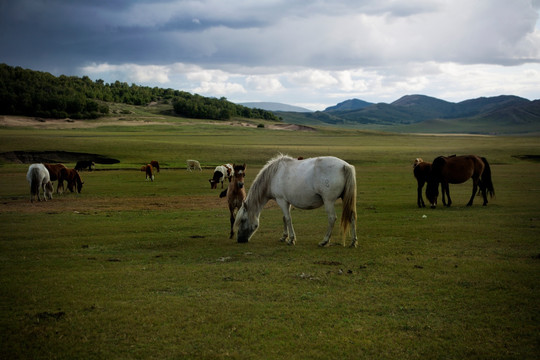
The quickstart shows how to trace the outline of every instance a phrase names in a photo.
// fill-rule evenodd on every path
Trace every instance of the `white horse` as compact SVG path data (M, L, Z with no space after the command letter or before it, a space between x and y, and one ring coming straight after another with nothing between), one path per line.
M197 170L202 171L201 165L200 165L199 161L189 159L191 160L187 160L187 170L191 171L193 170Z
M315 209L324 205L328 218L328 228L323 240L318 245L325 246L329 243L336 217L334 206L337 199L341 197L343 201L343 208L341 220L342 235L345 236L350 226L352 239L350 247L356 247L357 242L356 229L356 182L355 167L342 160L334 157L320 157L301 160L297 160L285 155L279 155L268 162L257 175L249 191L246 199L237 214L234 226L237 231L237 242L248 242L258 227L260 214L265 204L272 199L276 201L283 213L284 230L280 241L288 240L288 244L295 244L295 234L292 223L290 211L291 205L301 209Z
M32 203L36 196L38 201L41 201L40 194L40 186L43 191L43 197L46 202L47 198L52 199L53 186L50 180L50 176L49 172L46 167L42 164L33 164L29 166L29 168L26 177L27 180L30 184L30 189L31 195L30 199Z

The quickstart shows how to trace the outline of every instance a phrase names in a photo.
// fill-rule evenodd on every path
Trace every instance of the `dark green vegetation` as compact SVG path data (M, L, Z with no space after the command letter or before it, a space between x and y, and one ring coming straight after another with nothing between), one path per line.
M270 112L259 109L252 109L232 103L223 98L219 99L203 97L199 95L171 89L151 88L117 81L111 84L106 83L102 80L92 81L87 75L81 78L72 76L54 76L49 73L41 72L0 64L0 114L9 115L19 115L52 118L94 119L107 115L110 111L109 107L111 102L133 105L147 105L152 102L162 102L173 104L176 114L183 117L225 120L237 116L270 120L279 120L276 116Z
M453 103L422 95L407 95L390 104L382 103L374 104L355 99L349 100L322 111L311 113L279 113L286 121L301 124L328 124L345 127L351 127L392 131L423 133L465 133L488 134L512 134L540 132L540 100L530 101L526 99L514 96L501 96L468 100L457 103Z
M446 136L420 136L328 129L302 133L201 123L187 125L168 121L166 126L154 121L145 126L104 126L88 129L42 129L0 128L0 152L53 150L99 154L121 160L119 164L97 166L98 171L81 173L85 183L82 194L56 195L51 202L30 204L25 174L28 164L1 163L0 177L0 358L65 359L155 358L160 359L256 359L537 359L540 353L540 287L539 201L540 163L531 160L540 156L538 137ZM261 213L261 227L249 244L241 245L228 239L228 210L218 191L210 189L208 181L214 166L227 162L246 162L248 189L260 167L279 151L294 156L336 155L357 166L359 248L317 247L327 225L324 210L292 211L298 245L291 247L278 242L282 227L281 211L272 203ZM464 207L470 195L471 183L451 186L453 208L417 209L416 187L411 164L418 155L429 161L439 154L480 154L490 160L497 197L483 208L478 197L471 208ZM152 159L158 159L164 169L151 184L137 168ZM186 172L185 159L198 159L205 168L204 172ZM129 109L132 113L142 112L146 122L148 109ZM341 243L336 230L333 243Z

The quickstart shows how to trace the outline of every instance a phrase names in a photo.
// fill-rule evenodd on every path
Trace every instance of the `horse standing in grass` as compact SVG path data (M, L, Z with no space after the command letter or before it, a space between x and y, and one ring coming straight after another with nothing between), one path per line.
M321 157L297 160L285 155L279 155L268 162L257 175L242 206L236 216L234 227L237 231L237 241L241 243L247 243L259 226L259 216L264 206L269 200L274 199L282 210L284 227L283 234L280 240L284 241L288 239L288 244L295 244L296 238L292 223L290 212L291 205L301 209L315 209L324 205L328 219L328 228L325 236L318 246L326 246L330 240L334 224L337 218L334 205L338 198L342 198L343 202L341 225L343 237L351 227L352 242L350 247L355 247L357 243L356 228L356 176L354 167L343 160L333 157Z
M150 163L151 166L156 169L159 174L160 170L159 162L155 160L152 160Z
M224 164L216 167L214 171L213 178L209 180L211 187L211 189L217 189L217 185L220 181L221 183L221 187L223 190L223 183L225 178L227 178L230 182L234 171L233 166L230 164Z
M413 164L413 173L417 181L417 204L420 209L426 206L423 199L422 192L424 185L427 181L431 170L431 162L425 162L420 158L416 158Z
M234 235L235 211L240 209L246 197L246 194L244 186L245 173L246 167L245 163L242 165L237 165L233 164L234 173L233 179L229 184L228 188L220 194L220 198L227 197L227 200L230 213L230 224L231 228L230 233L230 239L232 239Z
M146 180L149 180L153 182L154 180L153 168L151 164L146 164L148 165L143 165L141 168L141 172L145 172L146 176Z
M52 199L53 186L50 180L50 176L49 172L46 167L42 164L33 164L29 166L29 168L26 177L27 180L30 184L30 191L31 195L30 199L32 203L36 197L38 201L41 201L40 192L41 187L43 191L43 200L47 202L47 198Z
M93 161L89 160L80 160L76 162L75 169L76 171L80 171L86 169L87 167L88 171L92 171L93 168L95 168L95 164Z
M199 161L195 160L187 160L187 170L191 171L193 170L197 170L202 171L201 165L200 165Z
M44 163L43 165L46 167L50 175L50 181L58 181L57 186L56 193L58 194L61 187L62 189L62 193L64 189L63 182L67 177L67 169L65 165L58 163L59 164L54 164Z
M66 176L68 191L72 192L76 191L77 193L81 193L84 182L82 181L81 177L78 172L74 169L66 169L67 177Z
M443 204L450 207L452 203L449 192L449 184L460 184L472 177L473 183L473 189L472 194L467 206L472 206L474 198L479 187L484 200L483 205L486 206L488 202L487 197L487 191L492 198L495 193L491 177L491 171L490 166L486 158L473 155L465 155L463 156L454 156L448 157L440 156L435 159L432 164L432 169L427 183L426 192L426 196L431 204L431 208L435 208L437 203L438 191L439 182L441 183L442 197ZM445 200L445 193L448 198L448 204Z

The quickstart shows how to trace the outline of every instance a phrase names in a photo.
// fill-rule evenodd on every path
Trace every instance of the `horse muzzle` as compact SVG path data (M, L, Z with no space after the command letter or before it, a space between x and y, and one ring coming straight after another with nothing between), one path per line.
M240 243L248 243L249 241L249 237L243 236L237 236L237 242Z
M244 182L237 182L238 188L242 189L244 186Z

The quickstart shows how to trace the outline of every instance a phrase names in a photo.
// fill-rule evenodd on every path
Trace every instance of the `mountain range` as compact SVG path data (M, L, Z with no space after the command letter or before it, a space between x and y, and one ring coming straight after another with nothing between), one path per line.
M496 134L540 133L540 100L532 100L510 95L504 95L493 97L483 97L455 103L423 95L407 95L389 104L385 103L371 103L357 99L351 99L329 107L322 111L299 113L281 111L276 113L285 121L289 122L308 125L329 125L403 132L469 133Z

